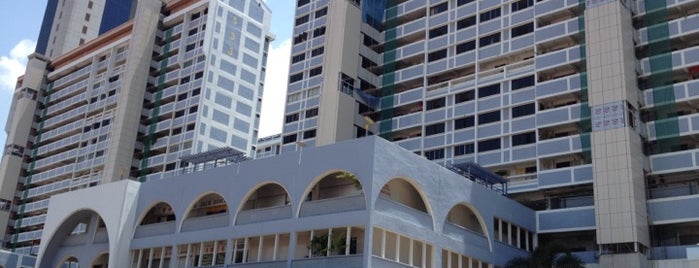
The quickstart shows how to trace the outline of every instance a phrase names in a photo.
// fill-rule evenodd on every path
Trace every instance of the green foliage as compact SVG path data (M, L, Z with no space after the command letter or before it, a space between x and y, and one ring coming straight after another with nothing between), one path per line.
M330 250L330 255L337 255L345 252L346 246L346 234L343 232L333 236L330 240L330 249L328 249L328 234L318 236L314 236L311 240L311 244L307 246L311 253L311 257L322 257L328 255L328 250Z
M577 256L573 255L565 248L563 243L559 241L554 241L544 246L538 247L533 251L532 251L528 257L516 257L508 261L504 267L507 268L584 268L584 263Z

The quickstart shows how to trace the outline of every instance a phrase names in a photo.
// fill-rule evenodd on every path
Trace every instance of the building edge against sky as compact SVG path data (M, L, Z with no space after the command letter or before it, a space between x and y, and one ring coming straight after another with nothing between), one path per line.
M37 50L53 54L49 57L37 52L30 56L25 75L19 78L5 132L8 136L0 168L0 197L4 204L0 216L0 225L8 227L2 244L20 253L36 255L50 195L127 178L144 181L170 176L181 167L180 157L218 147L231 147L248 155L253 152L256 140L268 47L273 38L269 31L271 12L263 1L172 1L142 0L129 7L124 2L80 0L76 1L49 1L40 40ZM122 5L110 11L117 13L103 16L105 6Z
M697 128L693 123L698 111L691 102L697 98L699 71L698 58L699 1L528 0L514 1L487 0L423 1L349 1L299 0L297 5L281 151L285 153L375 133L431 160L446 166L474 161L508 179L510 196L537 211L539 242L544 243L555 240L574 241L566 246L577 252L596 252L600 266L626 265L645 268L648 259L688 259L685 250L699 244L699 214L691 212L699 201L699 179L694 172L699 166L695 158Z

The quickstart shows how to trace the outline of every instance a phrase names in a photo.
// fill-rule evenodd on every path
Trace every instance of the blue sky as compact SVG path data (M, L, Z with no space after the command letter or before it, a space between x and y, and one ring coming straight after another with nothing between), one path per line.
M47 0L32 0L18 1L2 0L0 4L0 53L0 144L4 145L6 140L5 125L17 75L23 74L27 55L32 52L37 39ZM260 137L271 135L281 132L282 119L288 72L291 34L292 33L295 1L287 0L266 0L273 13L271 29L276 38L272 45L268 62L266 87L263 99L262 118L260 129Z

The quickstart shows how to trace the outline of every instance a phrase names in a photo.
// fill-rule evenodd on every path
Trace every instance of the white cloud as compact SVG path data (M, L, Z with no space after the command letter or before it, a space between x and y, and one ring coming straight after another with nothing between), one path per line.
M8 55L0 56L0 90L5 90L12 91L15 87L17 77L24 73L27 61L27 56L34 52L36 42L25 38L15 45L11 50Z
M261 121L259 131L259 137L263 137L280 133L282 129L283 113L284 114L287 85L288 70L290 61L291 45L291 38L279 41L278 45L272 44L268 54L263 102L261 114Z

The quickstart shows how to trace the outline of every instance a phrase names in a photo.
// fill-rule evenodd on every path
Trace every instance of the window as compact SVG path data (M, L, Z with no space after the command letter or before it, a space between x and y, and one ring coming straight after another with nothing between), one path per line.
M292 143L297 141L297 134L291 134L283 137L283 144L285 144Z
M486 124L494 122L500 121L500 111L498 110L499 111L488 112L490 113L485 113L478 115L478 121L479 125Z
M291 123L299 120L299 114L297 113L293 113L295 114L286 115L285 118L285 123Z
M478 89L478 98L482 98L498 94L500 93L500 84L498 83L499 84L495 84L487 86L482 87Z
M86 13L85 16L84 20L87 22L89 22L91 17L92 16L88 13Z
M378 66L376 63L370 60L363 56L359 56L361 57L361 66L364 68L372 68Z
M311 57L314 57L320 55L324 53L324 47L318 47L320 48L313 49L311 52Z
M310 109L305 112L305 118L309 118L314 117L318 115L318 108L312 108L314 109Z
M443 159L444 157L444 149L442 148L443 149L439 149L427 151L424 152L424 156L429 160Z
M292 64L295 63L299 62L305 59L305 53L301 53L301 54L296 55L292 57Z
M303 133L303 139L308 139L316 137L316 130L314 129L310 130L308 130Z
M309 3L311 1L309 0L298 0L297 3L297 7L300 7L305 5Z
M457 30L467 28L476 25L476 16L473 16L457 21Z
M318 28L313 31L313 36L314 38L317 37L321 36L325 34L326 28L327 27L323 26Z
M513 38L533 32L534 27L533 24L534 23L529 23L519 26L515 27L511 29L511 35Z
M430 15L435 15L443 12L447 10L448 8L448 2L445 2L434 6L430 8Z
M443 25L443 26L429 30L429 39L444 35L448 33L448 25Z
M535 84L535 79L534 75L530 75L532 76L529 76L512 80L511 84L512 84L511 90L515 90L532 86Z
M458 54L474 50L476 46L475 41L474 39L473 41L471 41L463 43L456 45L456 53Z
M429 53L428 56L428 61L430 62L442 59L446 57L447 56L447 52L446 48L441 50Z
M445 106L445 98L440 98L436 99L430 100L426 102L426 110L431 110L441 108Z
M444 123L436 123L438 124L427 125L425 128L425 136L433 135L437 134L442 133L445 131Z
M454 146L454 156L458 156L463 155L474 153L474 144L470 143L469 144L465 144Z
M467 128L475 126L474 125L474 116L468 116L466 117L465 117L454 120L454 126L455 130Z
M318 67L310 70L309 73L309 77L311 77L319 75L322 73L322 66L320 67Z
M300 17L295 20L295 25L297 26L305 23L308 22L309 18L309 15L305 15L301 17Z
M87 28L88 30L87 26L83 26L82 29L82 33L85 34L87 33Z
M475 0L457 0L457 6L461 6L472 2Z
M297 44L306 41L308 37L308 34L305 32L294 37L294 44Z
M327 13L327 7L325 7L315 12L315 18L319 18L325 16Z
M534 4L534 0L522 0L512 3L511 8L512 12L514 12L525 9L532 6Z
M500 42L500 34L499 32L488 36L482 37L479 41L479 46L482 47Z
M527 104L518 106L512 108L512 117L515 118L533 114L535 113L535 104L533 103L529 103L531 104Z
M529 144L535 143L536 139L535 132L531 131L533 132L529 132L515 135L512 136L512 145L515 146Z
M459 103L474 100L475 98L475 91L473 90L468 90L468 91L455 94L455 103Z
M93 1L89 1L88 4L88 9L92 9L93 5ZM65 4L65 1L62 3Z
M478 142L478 150L479 152L483 152L500 149L501 143L500 138L496 138L494 139L486 140Z
M291 75L289 79L289 83L293 83L299 81L303 79L303 73L296 73L298 74Z
M501 16L500 8L496 8L496 9L491 10L480 14L480 22L484 22Z

